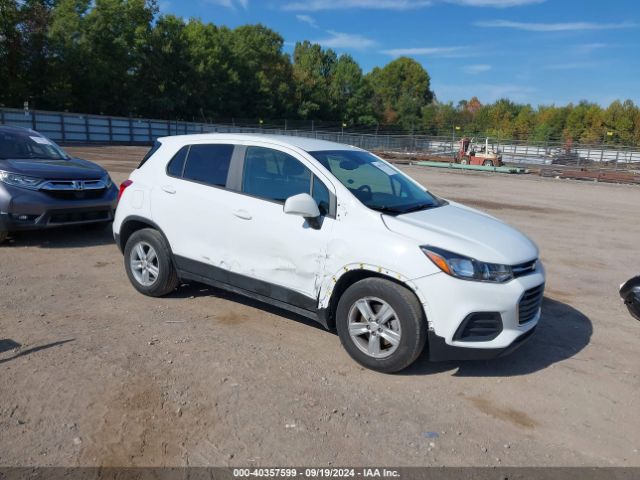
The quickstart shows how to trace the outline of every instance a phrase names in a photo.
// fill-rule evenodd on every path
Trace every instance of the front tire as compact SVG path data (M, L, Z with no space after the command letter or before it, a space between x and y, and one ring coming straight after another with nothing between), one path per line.
M483 163L483 166L489 166L493 167L494 165L493 161L489 160L485 160Z
M8 237L8 233L9 232L0 230L0 244L4 242Z
M124 254L125 269L130 281L136 290L145 295L155 297L163 296L175 290L179 281L176 270L173 265L170 250L163 236L157 230L146 228L135 232L130 236L125 245Z
M380 278L369 278L357 282L347 289L339 300L336 315L336 325L342 345L353 359L367 368L387 373L398 372L413 363L423 351L427 335L427 325L422 307L413 292L394 282Z

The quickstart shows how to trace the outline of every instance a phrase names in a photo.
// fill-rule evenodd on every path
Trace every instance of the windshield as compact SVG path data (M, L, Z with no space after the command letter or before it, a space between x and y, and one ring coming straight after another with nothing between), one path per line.
M356 150L337 150L333 151L323 151L309 152L366 206L375 210L391 214L400 214L437 207L442 204L438 199L417 185L403 174L368 152Z
M48 139L31 130L16 130L0 131L0 159L32 159L55 160L68 159L69 157L63 150Z

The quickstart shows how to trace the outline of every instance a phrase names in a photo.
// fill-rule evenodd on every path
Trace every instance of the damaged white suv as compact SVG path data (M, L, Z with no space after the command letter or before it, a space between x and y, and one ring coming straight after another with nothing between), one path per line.
M510 351L531 335L540 317L545 277L536 246L527 237L494 217L437 197L390 164L363 149L309 138L262 135L203 134L160 138L138 168L120 187L120 198L113 225L116 242L124 254L126 272L134 287L145 295L164 296L177 288L180 280L201 282L235 292L315 319L327 328L336 328L344 348L358 362L371 369L387 372L399 371L414 362L426 346L431 360L485 359Z

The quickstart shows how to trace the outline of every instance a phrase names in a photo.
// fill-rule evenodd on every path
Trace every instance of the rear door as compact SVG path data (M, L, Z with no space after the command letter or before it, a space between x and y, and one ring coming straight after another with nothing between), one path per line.
M230 221L235 195L226 189L230 175L234 146L227 143L200 143L185 146L174 155L152 191L152 217L166 235L180 268L191 266L195 262L218 265L224 264L229 245L225 224Z

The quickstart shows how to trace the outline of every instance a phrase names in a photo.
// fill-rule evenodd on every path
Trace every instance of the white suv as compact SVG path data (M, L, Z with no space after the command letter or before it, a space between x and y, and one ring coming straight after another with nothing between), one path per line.
M385 372L399 371L415 361L428 342L428 355L431 360L484 359L508 352L530 336L539 320L545 280L544 270L538 259L538 249L525 235L491 216L437 197L383 159L359 148L307 138L264 135L203 134L160 138L140 165L122 185L113 227L116 242L124 254L126 271L134 287L144 295L161 296L172 292L181 280L201 282L235 292L315 319L327 328L336 328L343 346L354 359L366 367Z

